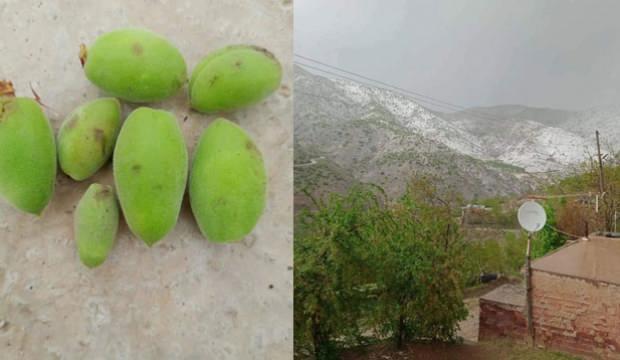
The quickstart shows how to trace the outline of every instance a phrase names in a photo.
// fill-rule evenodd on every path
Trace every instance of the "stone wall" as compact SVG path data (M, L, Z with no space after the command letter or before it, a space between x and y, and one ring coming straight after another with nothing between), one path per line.
M497 337L509 337L518 340L525 340L527 336L527 325L525 316L523 306L496 302L481 298L480 305L479 340L488 340Z
M606 358L620 359L620 286L601 282L596 282L564 276L560 276L540 271L534 271L532 276L533 292L533 319L537 344L582 355L594 355Z

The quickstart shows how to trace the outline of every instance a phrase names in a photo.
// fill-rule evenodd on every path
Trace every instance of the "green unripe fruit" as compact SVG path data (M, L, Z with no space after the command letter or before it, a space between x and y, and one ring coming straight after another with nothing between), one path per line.
M73 111L64 121L59 131L58 138L58 156L61 169L72 178L79 181L89 178L105 164L111 156L120 128L121 109L120 104L115 98L103 98L84 104Z
M119 215L119 211L112 187L93 183L88 189L79 202L74 215L74 230L79 256L83 264L90 268L94 268L104 262L109 252L113 247L118 229Z
M190 80L189 90L192 108L202 112L210 112L235 109L253 104L262 100L268 96L278 88L282 75L282 69L276 58L265 49L253 46L241 45L234 45L216 51L208 55L195 67Z
M8 96L0 96L0 195L16 208L32 214L40 215L53 196L56 172L56 149L53 131L48 120L41 109L38 103L31 99Z
M183 85L187 78L186 64L180 52L166 39L152 32L141 29L123 29L107 33L99 37L88 50L82 45L80 56L87 78L97 86L116 97L132 102L150 102L162 100L176 93Z
M216 119L203 133L196 148L190 175L189 190L191 207L202 234L210 240L218 242L228 242L242 239L254 228L264 209L266 188L266 174L261 154L249 136L237 125L225 119Z
M113 157L114 178L120 204L128 225L132 232L150 246L165 236L175 225L179 214L187 179L188 163L187 151L181 131L174 116L169 112L142 107L132 112L125 121L118 138Z

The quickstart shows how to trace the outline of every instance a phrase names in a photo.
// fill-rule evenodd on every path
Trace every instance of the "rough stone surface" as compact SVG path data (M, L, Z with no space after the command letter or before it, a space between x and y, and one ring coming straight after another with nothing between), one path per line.
M532 276L533 319L536 339L537 343L548 347L571 352L579 355L592 356L614 359L620 359L620 286L603 282L598 282L564 276L560 276L540 271L534 270Z
M534 269L532 276L533 321L536 345L563 351L590 358L620 359L620 289L618 285L553 274ZM480 298L479 339L484 340L499 337L507 337L521 341L528 341L528 335L524 307L525 289L510 288L505 285Z
M92 179L78 183L59 173L55 197L40 218L20 213L0 200L0 358L9 359L292 359L292 91L292 2L267 0L209 1L158 0L60 1L9 0L0 2L0 31L1 77L14 80L18 96L30 96L30 82L40 96L56 131L67 114L80 104L104 95L85 78L78 57L79 43L90 43L101 33L123 26L147 27L169 38L182 52L190 69L209 51L234 43L251 43L271 49L283 64L284 76L281 88L266 101L251 108L225 115L248 131L263 153L269 178L267 208L256 229L240 243L226 245L211 243L201 237L185 198L178 225L166 238L150 249L130 233L123 222L115 246L106 262L92 271L80 264L72 232L72 219L75 206L91 182L113 183L110 163ZM153 106L175 112L191 153L200 133L216 117L190 112L186 86L177 96ZM124 104L124 117L135 106Z
M527 336L527 323L524 310L525 306L525 289L522 284L506 284L492 291L480 298L479 339L484 340L492 339L496 337L508 337L517 340L525 340Z

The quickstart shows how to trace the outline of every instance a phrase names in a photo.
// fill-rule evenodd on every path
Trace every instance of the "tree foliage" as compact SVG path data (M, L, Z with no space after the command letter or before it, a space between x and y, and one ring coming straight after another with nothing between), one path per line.
M371 337L392 337L397 345L409 340L454 340L458 322L466 317L467 313L462 300L464 246L451 210L452 206L439 197L431 183L420 181L412 184L402 198L390 203L379 188L357 188L345 195L332 194L325 202L315 201L316 210L302 212L296 228L295 244L295 337L297 350L310 349L317 359L328 359L337 357L337 347L365 342L364 334Z
M527 236L524 232L519 232L509 231L504 233L502 237L493 237L481 239L469 239L466 243L464 264L465 270L464 276L465 286L474 286L480 284L480 275L493 273L508 276L520 276L521 269L525 262L525 256Z
M364 259L369 256L364 239L359 232L360 225L364 224L368 213L379 206L378 199L374 193L366 189L358 189L345 195L331 194L327 201L315 202L316 211L301 211L295 230L294 254L295 260L294 289L294 302L295 342L297 350L308 348L313 351L317 359L328 359L337 358L337 341L350 343L361 337L358 322L363 310L365 294L358 288L369 281Z
M579 236L584 235L586 228L585 224L588 224L587 228L590 232L597 231L616 231L616 218L620 196L620 158L618 153L611 152L603 157L603 194L600 193L600 171L598 165L598 159L590 155L590 160L578 165L574 170L573 175L564 178L549 187L546 191L551 194L583 194L583 196L553 204L558 214L558 224L562 230Z
M555 208L552 203L547 202L543 204L543 207L547 216L547 221L543 229L536 233L532 247L532 257L536 258L544 255L551 251L560 247L565 244L566 240L565 236L556 231L557 225Z

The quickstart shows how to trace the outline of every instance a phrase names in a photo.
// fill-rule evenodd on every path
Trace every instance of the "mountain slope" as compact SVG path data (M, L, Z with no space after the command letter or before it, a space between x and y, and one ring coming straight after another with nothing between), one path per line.
M440 188L455 190L467 199L500 195L518 194L530 191L553 176L561 176L574 164L584 161L594 148L594 129L598 129L608 136L620 137L620 129L614 126L620 112L620 107L579 111L533 108L517 105L505 105L470 109L453 113L444 113L427 109L409 98L384 88L366 86L350 81L326 78L295 67L295 93L296 191L304 188L316 193L340 191L357 182L370 182L383 186L392 196L402 193L406 184L412 177L426 175L433 177ZM321 167L321 182L313 175L316 165Z

